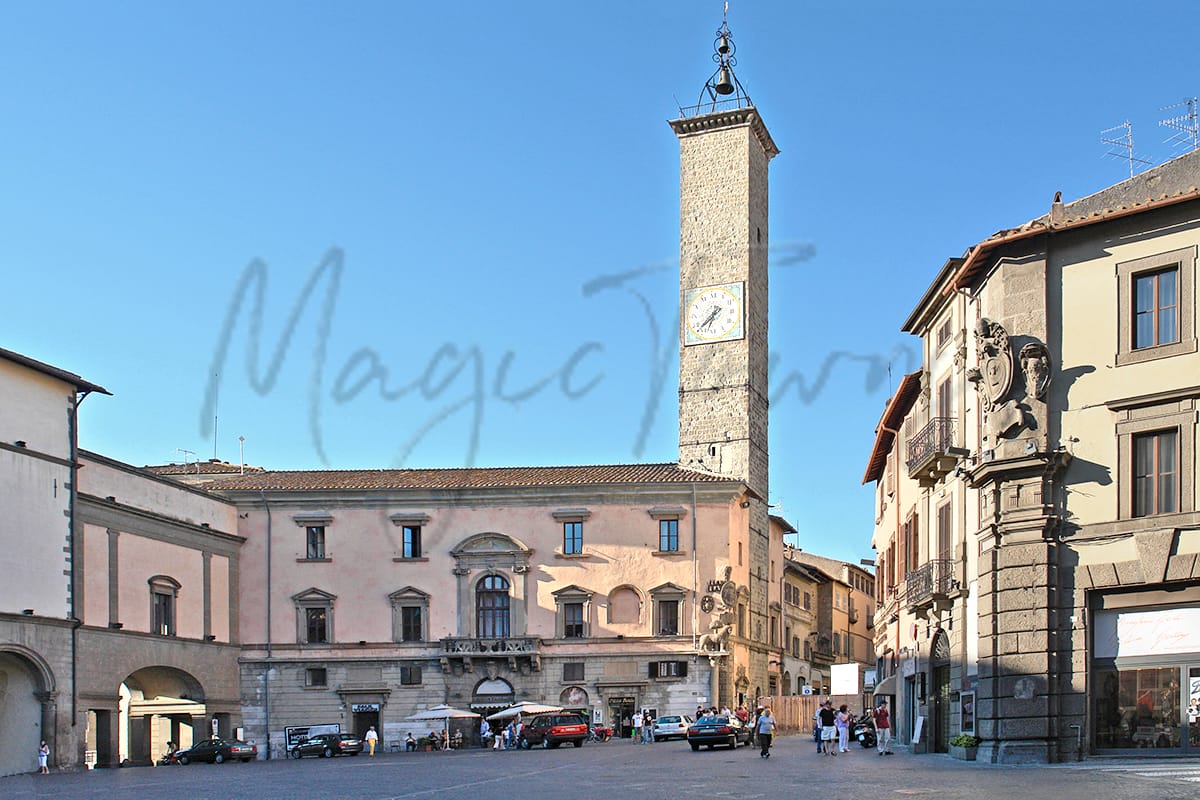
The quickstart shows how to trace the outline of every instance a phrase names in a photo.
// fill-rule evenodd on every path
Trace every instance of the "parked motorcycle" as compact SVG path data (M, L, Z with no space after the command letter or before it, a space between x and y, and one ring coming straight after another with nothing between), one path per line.
M872 720L867 716L855 722L850 735L864 748L872 748L876 746L877 742L877 737L875 728Z

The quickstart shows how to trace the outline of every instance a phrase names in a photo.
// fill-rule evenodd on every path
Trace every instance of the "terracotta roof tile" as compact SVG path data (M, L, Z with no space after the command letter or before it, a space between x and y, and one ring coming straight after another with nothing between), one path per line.
M204 488L219 491L253 491L398 490L408 489L423 490L619 484L736 482L735 478L684 469L675 463L531 467L484 467L476 468L266 471L210 481Z
M162 476L189 475L214 475L239 474L243 471L243 465L220 461L207 461L182 464L148 465L142 468L152 474ZM244 470L248 472L263 472L263 467L245 465Z

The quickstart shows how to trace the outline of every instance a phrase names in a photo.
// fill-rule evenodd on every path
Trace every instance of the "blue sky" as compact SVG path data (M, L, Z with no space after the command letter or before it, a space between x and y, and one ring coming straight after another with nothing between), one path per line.
M568 464L675 460L679 149L666 121L695 99L708 75L721 2L643 3L234 3L6 4L0 11L0 219L5 312L0 317L0 345L79 373L115 393L84 403L82 445L137 465L213 455L212 403L218 412L216 455L236 462L241 435L248 463L280 468ZM755 2L733 0L729 20L738 49L737 71L782 151L771 172L772 500L808 549L851 560L871 556L872 494L860 484L879 413L900 375L920 364L918 342L898 329L944 261L993 232L1044 213L1058 189L1070 201L1123 179L1128 166L1105 156L1099 131L1130 119L1139 155L1159 163L1172 155L1158 109L1198 93L1194 60L1195 9L1191 3ZM257 336L252 335L255 287L262 290Z

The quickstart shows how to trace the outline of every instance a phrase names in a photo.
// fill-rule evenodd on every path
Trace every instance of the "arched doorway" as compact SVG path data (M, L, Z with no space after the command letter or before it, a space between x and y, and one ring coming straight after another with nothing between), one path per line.
M936 632L931 646L930 663L932 682L932 690L929 698L932 745L934 752L948 752L948 742L950 738L950 692L951 652L948 637L944 630L940 629Z
M53 692L53 680L48 668L36 654L14 645L0 647L0 776L34 772L37 768L37 749L41 739L47 739L54 753L53 728L53 712L49 707Z
M222 731L212 723L219 721L215 716L211 720L207 713L204 690L199 681L186 672L171 667L156 666L140 669L129 675L120 686L118 735L119 763L151 764L166 751L168 741L181 748L189 746L194 742L217 735L229 735L229 730Z

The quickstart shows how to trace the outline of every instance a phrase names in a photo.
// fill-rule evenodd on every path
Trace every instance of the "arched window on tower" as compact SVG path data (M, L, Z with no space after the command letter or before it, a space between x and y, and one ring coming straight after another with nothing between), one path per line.
M477 634L480 638L507 638L510 634L510 609L509 582L501 575L487 575L479 580L476 586Z

